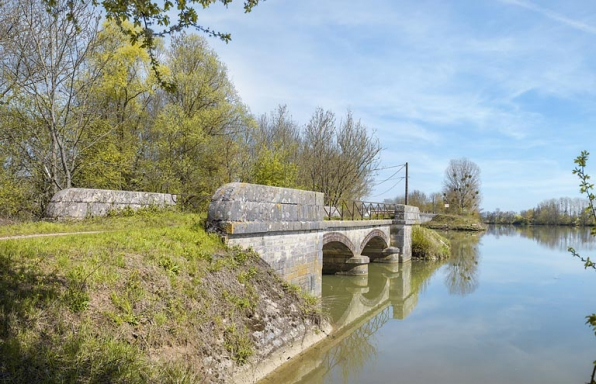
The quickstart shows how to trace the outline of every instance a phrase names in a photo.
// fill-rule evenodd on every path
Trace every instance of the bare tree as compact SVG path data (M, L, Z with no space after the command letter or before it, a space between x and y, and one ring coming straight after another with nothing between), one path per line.
M28 160L30 174L40 170L50 193L72 186L73 175L77 166L77 158L83 148L86 130L93 116L84 108L88 101L89 83L80 81L84 74L89 79L88 57L94 46L98 29L99 17L89 10L88 6L82 3L75 3L71 9L69 0L59 0L51 7L39 0L23 0L15 3L13 10L20 16L13 27L20 32L3 46L12 52L12 61L3 63L2 81L12 86L12 100L3 117L10 128L3 129L5 137L17 146L21 157ZM72 11L79 23L74 23L70 15Z
M309 189L325 193L328 205L336 205L340 200L360 199L370 191L370 187L375 170L378 164L381 147L377 138L359 121L355 121L350 111L337 127L335 116L331 111L323 111L320 107L315 112L306 126L303 135L303 143L301 168L303 184Z
M22 53L15 49L15 39L19 36L22 31L20 23L18 21L17 4L13 2L0 0L0 104L6 104L12 90L20 73L21 63L23 57Z
M473 162L465 158L451 160L449 165L445 171L445 177L443 183L443 195L445 200L450 206L450 210L460 213L469 214L477 213L481 199L480 190L481 181L480 178L480 168Z

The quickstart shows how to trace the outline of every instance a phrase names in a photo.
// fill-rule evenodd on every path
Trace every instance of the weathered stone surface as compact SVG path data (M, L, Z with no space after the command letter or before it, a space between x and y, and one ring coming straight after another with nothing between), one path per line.
M320 295L322 288L322 245L323 231L289 231L281 235L277 233L255 233L251 235L240 235L228 234L227 243L231 246L239 246L246 249L251 248L256 252L281 276L290 283L298 285L304 290L315 295Z
M210 203L207 227L224 233L229 244L253 249L276 271L289 282L298 285L303 289L317 295L321 293L322 238L324 225L323 218L323 193L243 183L231 183L223 186L216 191Z
M400 224L409 225L420 224L420 215L418 207L400 204L396 205L395 220L395 224Z
M59 219L70 218L80 219L91 216L104 216L111 210L118 210L126 208L138 209L144 207L155 206L162 207L176 205L176 196L169 194L108 190L76 188L71 188L60 191L54 195L47 208L46 215L51 218L55 218Z
M209 209L209 220L216 222L290 222L304 221L309 222L314 221L318 222L323 220L323 194L316 192L243 183L230 183L219 188L212 198Z
M231 183L220 187L211 200L207 224L208 228L222 234L229 245L253 249L276 271L285 279L316 295L321 294L321 272L360 275L366 275L370 260L387 263L408 260L411 254L411 225L419 222L419 208L401 205L394 220L324 221L324 202L323 193L242 183ZM386 249L390 249L390 253L382 253ZM399 248L387 248L392 245Z
M430 222L436 215L437 214L425 213L420 213L420 224L427 223L425 222Z

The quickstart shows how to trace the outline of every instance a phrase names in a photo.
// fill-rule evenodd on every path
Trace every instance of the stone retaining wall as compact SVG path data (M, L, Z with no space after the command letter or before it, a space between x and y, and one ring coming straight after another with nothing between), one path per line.
M70 218L77 219L81 219L92 216L105 216L110 210L120 210L126 208L138 209L143 207L156 206L161 207L172 206L176 204L176 195L169 194L108 190L76 188L71 188L60 191L54 195L49 204L46 211L46 215L51 218L60 219L65 219Z

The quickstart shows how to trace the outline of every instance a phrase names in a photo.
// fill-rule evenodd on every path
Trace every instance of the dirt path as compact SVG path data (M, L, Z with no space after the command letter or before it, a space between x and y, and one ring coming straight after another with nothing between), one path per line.
M4 237L0 237L0 241L4 240L21 239L28 238L49 237L64 236L73 235L90 234L94 234L106 232L108 231L84 231L82 232L76 232L58 233L38 234L22 235L8 236Z

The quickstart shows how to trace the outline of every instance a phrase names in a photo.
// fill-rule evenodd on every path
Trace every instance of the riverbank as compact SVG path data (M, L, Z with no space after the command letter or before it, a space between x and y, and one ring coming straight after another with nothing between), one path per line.
M432 218L432 220L421 225L424 227L436 230L455 231L485 231L488 227L481 222L479 218L472 216L465 216L442 214L438 214Z
M254 253L225 247L217 236L207 234L203 228L203 216L172 211L160 212L141 211L130 216L101 218L72 223L33 223L3 226L0 232L4 237L42 233L47 236L14 238L0 241L0 354L0 379L13 383L74 381L144 383L229 382L234 378L243 382L255 380L300 351L326 336L318 299L300 293L297 288L284 282ZM93 233L65 235L82 229L97 231Z
M451 253L451 249L449 240L438 233L435 230L419 226L414 226L412 230L412 258L416 260L442 260L450 257Z

